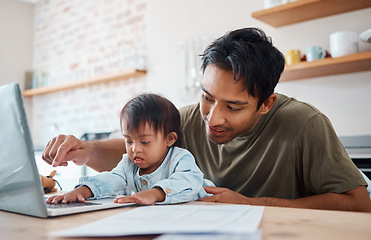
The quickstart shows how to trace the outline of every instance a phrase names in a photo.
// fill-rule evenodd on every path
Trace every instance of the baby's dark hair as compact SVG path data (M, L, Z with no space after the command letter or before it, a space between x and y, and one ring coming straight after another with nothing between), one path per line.
M137 132L142 125L146 123L153 127L155 131L163 131L165 136L173 131L177 134L178 138L174 145L182 148L183 139L183 135L182 130L180 124L181 124L179 112L172 102L165 98L156 94L146 93L137 96L128 101L125 105L121 111L120 117L121 127L122 131L126 123L126 131L132 131Z

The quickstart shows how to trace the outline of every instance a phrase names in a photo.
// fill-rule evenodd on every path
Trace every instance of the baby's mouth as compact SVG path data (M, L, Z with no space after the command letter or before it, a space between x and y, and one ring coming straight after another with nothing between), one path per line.
M133 162L137 165L141 165L142 164L144 160L142 158L138 157L134 157Z

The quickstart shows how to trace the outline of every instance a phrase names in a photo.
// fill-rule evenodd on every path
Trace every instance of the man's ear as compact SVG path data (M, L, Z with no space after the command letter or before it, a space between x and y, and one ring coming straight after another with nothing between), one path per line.
M259 109L260 114L263 114L261 115L268 113L270 111L274 104L277 99L277 95L274 93L270 95L262 104Z
M176 132L170 132L167 137L167 146L169 147L171 146L177 141L178 137Z

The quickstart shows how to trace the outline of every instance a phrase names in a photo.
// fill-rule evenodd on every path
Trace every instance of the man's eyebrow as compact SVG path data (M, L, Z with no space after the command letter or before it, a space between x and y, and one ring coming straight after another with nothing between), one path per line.
M250 103L246 101L245 101L223 101L230 104L239 105L246 105Z
M246 105L250 103L246 101L242 101L236 100L237 101L227 100L222 100L225 102L230 104L239 105ZM213 98L214 98L204 87L202 84L201 87L202 91L203 91L209 95Z
M201 83L201 87L202 91L203 91L212 97L213 97L205 88Z

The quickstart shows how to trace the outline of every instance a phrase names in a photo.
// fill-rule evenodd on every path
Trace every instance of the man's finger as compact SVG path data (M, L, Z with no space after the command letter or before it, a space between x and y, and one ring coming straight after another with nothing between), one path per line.
M68 162L62 162L58 165L61 166L65 166L63 167L68 166Z
M50 161L54 161L54 159L61 144L65 141L66 137L65 135L58 135L58 136L52 139L48 150L46 153L47 155L46 157L50 159Z
M53 138L53 139L49 141L42 154L42 159L50 165L51 165L53 161L54 160L50 158L50 154L49 154L51 150L51 149L55 142L55 138Z
M196 201L207 202L218 202L218 197L215 195L213 195L213 196L201 198Z
M214 187L204 187L204 188L207 193L214 194L214 195L222 193L226 191L227 190L226 188Z
M69 151L65 158L65 159L67 162L71 161L77 165L79 166L83 165L87 163L86 153L85 150L80 148L80 149Z
M59 166L62 162L66 162L67 161L66 156L70 150L77 148L76 142L71 139L73 138L65 138L64 140L59 146L55 155L53 163L53 167ZM58 140L57 141L58 143Z

